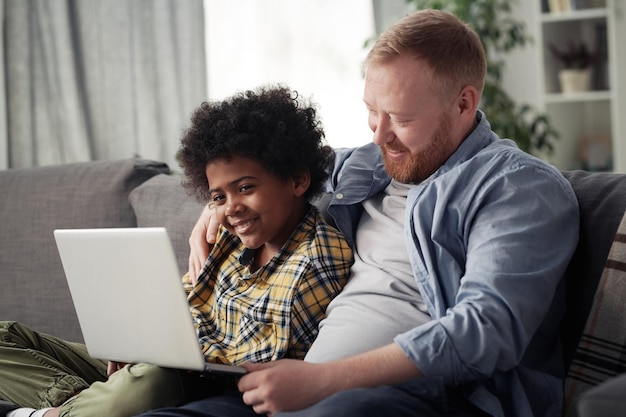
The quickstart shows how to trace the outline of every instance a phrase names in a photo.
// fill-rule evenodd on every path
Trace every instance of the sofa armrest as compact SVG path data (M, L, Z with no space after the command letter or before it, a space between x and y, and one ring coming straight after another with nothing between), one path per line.
M122 160L79 163L56 166L0 171L0 193L2 200L0 207L0 273L3 288L0 292L0 320L17 320L37 330L74 341L83 341L53 236L54 228L136 227L136 219L127 197L135 187L158 173L169 172L169 168L164 163L138 160Z
M581 396L578 405L578 417L622 417L626 415L626 374L622 374L590 389Z
M572 185L578 199L580 210L580 240L566 272L568 309L563 330L566 367L569 366L584 327L593 302L594 295L618 226L626 209L626 175L614 173L595 173L584 171L565 171L564 175Z

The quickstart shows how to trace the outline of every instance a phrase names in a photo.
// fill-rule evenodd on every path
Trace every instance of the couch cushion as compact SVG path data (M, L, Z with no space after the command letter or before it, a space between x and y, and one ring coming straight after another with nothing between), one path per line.
M62 228L130 227L136 226L135 216L128 201L129 192L139 184L158 173L169 172L169 168L164 163L138 160L123 160L119 161L102 161L36 168L16 169L0 171L0 193L2 200L0 208L0 272L2 287L0 294L0 320L18 320L42 332L50 333L69 340L82 341L82 339L53 236L53 229Z
M572 356L580 338L593 302L593 298L618 226L626 209L626 175L613 173L592 173L584 171L568 171L563 173L570 182L577 196L580 208L580 239L575 253L567 271L567 294L568 306L564 328L565 356L566 364L570 364Z
M152 227L157 226L166 228L173 245L181 274L186 273L188 266L189 246L188 242L191 231L204 206L187 194L181 183L181 177L174 175L158 175L145 182L130 193L130 202L137 217L137 223L139 227Z
M581 396L578 405L577 413L579 417L624 417L626 414L626 398L624 394L626 393L626 373L614 378L605 383L591 389Z

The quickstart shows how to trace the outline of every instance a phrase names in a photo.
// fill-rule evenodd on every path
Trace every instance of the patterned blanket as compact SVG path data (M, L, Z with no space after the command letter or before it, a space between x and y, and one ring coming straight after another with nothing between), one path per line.
M576 406L578 398L584 391L626 371L626 213L619 226L615 237L595 295L593 304L582 336L565 380L564 403L564 417L577 417Z

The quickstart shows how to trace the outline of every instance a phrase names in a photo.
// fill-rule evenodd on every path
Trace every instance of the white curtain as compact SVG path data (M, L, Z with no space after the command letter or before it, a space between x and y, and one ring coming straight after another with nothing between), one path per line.
M202 0L0 0L2 31L0 75L5 82L0 94L0 168L24 167L103 159L127 158L136 156L164 161L176 168L175 155L181 133L188 122L190 112L207 97L203 4Z
M209 92L211 99L221 99L241 90L254 88L260 85L282 83L317 103L328 143L336 147L346 147L362 145L371 141L372 134L367 125L367 114L362 99L363 78L361 72L361 65L367 51L363 43L375 34L372 0L206 0Z

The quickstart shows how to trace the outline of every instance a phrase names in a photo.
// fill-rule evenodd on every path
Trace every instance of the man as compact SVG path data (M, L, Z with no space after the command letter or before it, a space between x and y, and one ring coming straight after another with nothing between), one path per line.
M381 35L366 59L365 100L374 142L359 149L339 151L331 179L333 196L328 211L356 252L349 283L329 306L319 334L304 362L291 360L245 365L249 372L238 383L245 405L225 396L147 414L151 416L243 416L261 414L288 416L559 416L561 411L563 369L557 328L564 311L563 274L578 241L578 205L570 185L555 168L519 150L512 141L499 139L491 130L484 114L478 110L486 69L484 52L476 34L450 13L426 10L407 15ZM212 215L206 210L193 235L191 265L201 260L208 249L196 247Z

